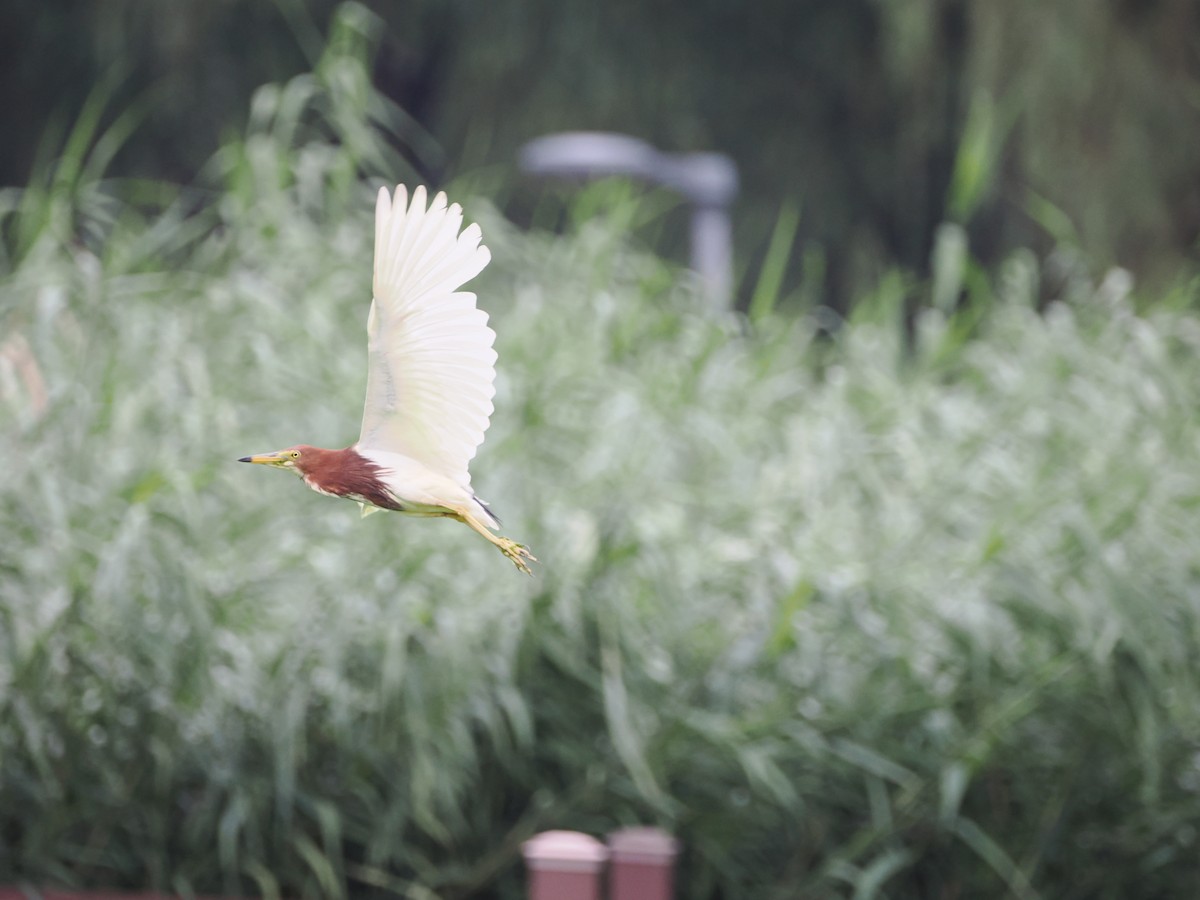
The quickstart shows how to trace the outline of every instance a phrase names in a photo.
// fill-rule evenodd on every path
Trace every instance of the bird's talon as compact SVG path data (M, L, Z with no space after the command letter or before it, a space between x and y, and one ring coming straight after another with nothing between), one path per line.
M532 576L532 571L528 563L538 561L525 546L509 539L502 539L498 546L501 551L519 570L528 575Z

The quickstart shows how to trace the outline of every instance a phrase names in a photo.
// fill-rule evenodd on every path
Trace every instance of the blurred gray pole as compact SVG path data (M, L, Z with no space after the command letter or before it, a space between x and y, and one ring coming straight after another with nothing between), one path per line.
M535 175L592 178L610 175L623 175L672 188L686 197L692 205L691 232L691 266L698 274L708 302L715 309L728 307L732 291L732 233L729 208L738 191L738 175L735 163L727 156L717 153L665 154L643 141L619 134L586 132L573 132L545 136L529 142L521 149L519 161L523 170Z
M610 833L607 840L611 855L610 886L609 900L671 900L674 893L674 863L678 850L678 843L668 832L652 827L630 827Z
M539 834L524 843L522 849L528 875L528 900L599 900L602 871L609 855L606 847L599 841L586 834L570 831L547 831Z

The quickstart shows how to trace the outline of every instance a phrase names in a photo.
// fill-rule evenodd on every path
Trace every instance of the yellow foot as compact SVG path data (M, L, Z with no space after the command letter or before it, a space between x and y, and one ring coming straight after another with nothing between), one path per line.
M531 562L537 562L537 560L525 546L507 538L495 538L496 545L505 556L509 558L518 569L528 575L534 574L527 563Z

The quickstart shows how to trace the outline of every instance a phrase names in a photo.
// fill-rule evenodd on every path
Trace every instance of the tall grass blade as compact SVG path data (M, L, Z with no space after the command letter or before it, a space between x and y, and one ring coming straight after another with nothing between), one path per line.
M758 322L771 315L777 306L785 277L793 250L800 217L799 203L789 198L781 205L754 291L751 297L748 313L752 322Z

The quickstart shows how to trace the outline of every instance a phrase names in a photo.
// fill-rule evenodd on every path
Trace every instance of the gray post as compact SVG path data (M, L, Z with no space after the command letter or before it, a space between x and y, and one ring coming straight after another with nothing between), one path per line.
M738 175L735 163L728 156L716 153L665 154L643 141L625 135L590 132L572 132L540 137L522 147L519 160L522 169L534 175L592 178L610 175L623 175L672 188L687 198L692 206L691 231L691 267L697 272L709 303L715 308L728 307L732 292L732 233L729 208L738 192Z
M609 855L607 848L599 841L585 834L571 831L547 831L539 834L524 843L522 849L528 875L528 900L599 900L602 872Z

